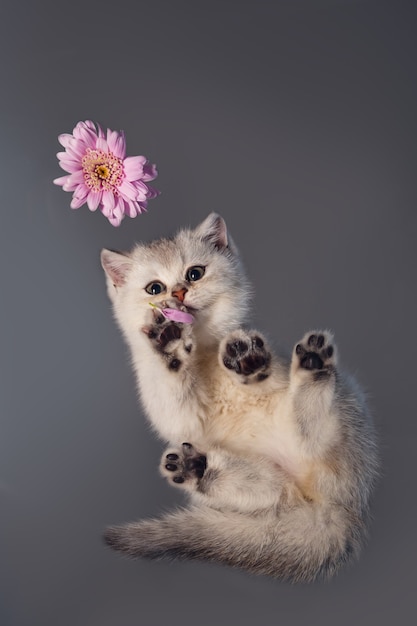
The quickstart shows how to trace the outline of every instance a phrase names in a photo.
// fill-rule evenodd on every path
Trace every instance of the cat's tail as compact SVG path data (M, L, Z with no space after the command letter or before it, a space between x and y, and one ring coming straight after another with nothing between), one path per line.
M252 573L268 575L293 582L310 582L319 577L327 578L358 553L360 546L360 524L349 515L344 508L331 505L324 507L306 503L305 505L279 515L271 513L251 516L205 508L180 509L163 517L108 528L104 537L109 546L132 557L206 560L240 568Z

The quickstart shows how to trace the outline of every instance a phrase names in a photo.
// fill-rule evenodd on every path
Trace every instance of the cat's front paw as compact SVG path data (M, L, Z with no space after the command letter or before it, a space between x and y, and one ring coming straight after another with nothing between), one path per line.
M170 449L165 452L161 460L160 470L163 476L176 485L185 488L196 487L203 476L207 466L206 456L196 450L192 444L188 443L183 443L180 449Z
M254 382L261 382L267 378L270 374L271 354L264 339L258 332L238 330L233 332L224 339L220 345L220 359L222 364L230 371L235 373L243 383Z
M168 369L175 371L179 370L184 362L191 353L193 346L191 325L175 322L165 318L160 311L153 309L150 313L152 319L151 323L144 326L142 330L148 337L152 344L155 350L163 356L167 363Z
M319 375L326 375L335 368L337 359L335 346L333 342L333 336L327 331L309 331L303 338L294 348L294 352L293 361L296 366L302 370L311 371Z

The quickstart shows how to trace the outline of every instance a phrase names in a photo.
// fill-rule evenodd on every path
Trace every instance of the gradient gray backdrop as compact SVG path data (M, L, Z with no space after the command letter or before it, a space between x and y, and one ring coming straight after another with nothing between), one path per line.
M411 624L415 618L416 557L416 339L416 29L416 1L283 0L265 1L58 0L5 1L1 4L1 286L0 589L2 626L130 626L264 624L337 626ZM112 319L98 257L101 247L128 248L135 241L169 234L180 225L195 225L214 209L226 218L256 289L254 322L287 350L310 327L329 327L335 332L345 367L355 372L370 395L382 444L383 474L376 494L371 538L359 563L328 584L293 586L208 564L127 561L103 547L100 534L105 525L156 514L182 501L159 477L157 467L162 446L150 432L138 407L126 349ZM57 134L71 131L76 122L86 118L126 132L129 155L144 154L159 165L161 197L151 202L149 213L113 229L101 214L69 210L71 196L50 182L62 173L56 162Z

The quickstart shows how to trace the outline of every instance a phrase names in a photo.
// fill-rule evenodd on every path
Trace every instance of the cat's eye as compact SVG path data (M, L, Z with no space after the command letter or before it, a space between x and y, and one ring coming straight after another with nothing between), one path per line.
M146 292L152 295L157 295L165 291L166 289L165 285L160 282L156 281L148 284L145 288Z
M199 280L204 276L205 272L205 267L203 266L194 266L190 268L189 268L186 273L186 280L190 282L194 282Z

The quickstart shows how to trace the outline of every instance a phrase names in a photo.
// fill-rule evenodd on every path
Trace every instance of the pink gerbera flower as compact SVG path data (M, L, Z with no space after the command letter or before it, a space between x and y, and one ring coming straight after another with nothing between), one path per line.
M62 134L57 138L66 151L57 153L60 165L68 174L54 180L55 184L62 186L64 191L74 192L70 207L76 209L86 203L92 212L99 208L113 226L119 226L125 215L133 218L146 210L148 200L157 196L159 192L146 184L157 177L157 171L155 165L150 164L144 156L125 157L126 145L123 131L118 132L107 129L107 135L99 125L88 120L78 123L71 134Z

